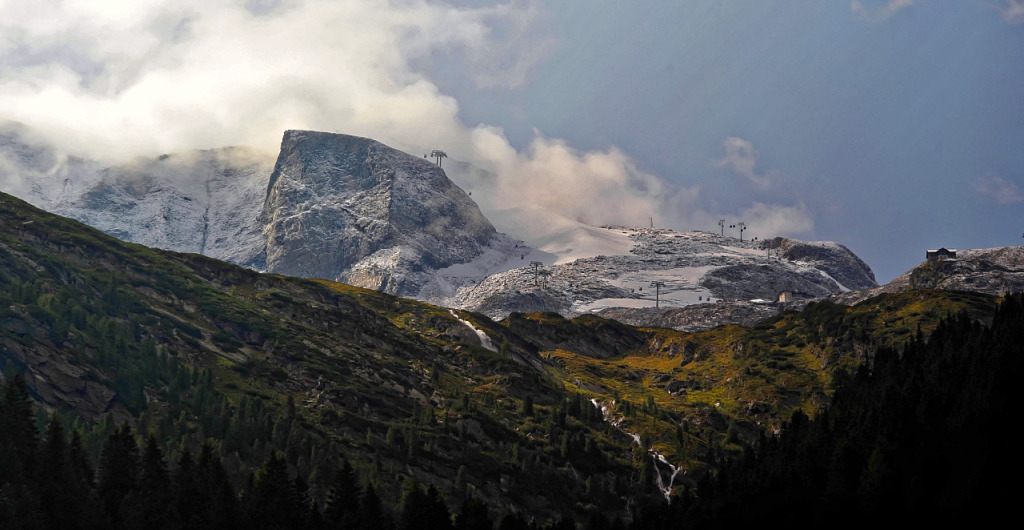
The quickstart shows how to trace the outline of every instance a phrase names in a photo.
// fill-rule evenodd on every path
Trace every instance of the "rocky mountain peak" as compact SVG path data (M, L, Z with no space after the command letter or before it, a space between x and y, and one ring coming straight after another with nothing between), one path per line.
M779 257L791 261L814 262L840 284L851 290L872 288L877 286L876 279L873 272L868 265L855 254L842 244L829 241L825 242L808 242L782 237L777 237L766 241L761 246L777 251Z
M448 179L443 170L429 161L399 151L374 140L348 135L295 130L284 133L281 150L270 179L263 208L266 242L266 270L288 275L328 278L395 293L416 292L415 279L392 274L401 267L416 272L424 268L437 269L474 259L496 234L495 229L468 195Z

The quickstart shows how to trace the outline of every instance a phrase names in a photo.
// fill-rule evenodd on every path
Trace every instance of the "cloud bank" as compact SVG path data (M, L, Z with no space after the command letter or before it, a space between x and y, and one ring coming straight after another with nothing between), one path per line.
M1024 23L1024 0L1005 0L1005 3L999 7L1000 14L1005 21L1011 24L1017 24Z
M755 167L757 160L757 153L750 142L738 137L727 137L723 143L726 152L725 157L712 163L718 167L727 167L746 178L753 184L761 189L766 189L772 184L769 177L756 172Z
M481 87L514 89L526 82L531 68L552 52L553 39L543 31L541 4L528 0L477 8L424 0L377 1L263 0L212 2L205 0L156 0L31 2L0 0L0 118L24 122L73 154L111 160L227 145L249 145L275 154L285 129L315 129L370 137L415 154L443 147L454 160L464 160L493 176L494 198L479 201L496 209L539 209L556 216L594 224L646 224L652 216L660 225L678 228L713 228L720 213L699 209L699 188L678 188L643 170L619 148L584 152L539 132L522 151L513 147L499 128L489 125L468 126L460 120L458 101L442 92L420 67L439 58L453 59ZM790 236L814 229L806 208L757 204L735 215L749 215L748 224L756 218ZM727 163L757 184L767 179L754 172L754 150L737 137L726 141ZM471 187L476 177L467 173L459 183Z
M874 23L879 23L883 22L902 10L913 5L914 0L887 0L883 5L872 8L865 7L861 1L857 0L851 0L851 11L866 21ZM877 2L868 2L872 4Z
M977 177L973 184L975 191L983 196L993 200L999 205L1007 205L1011 204L1024 203L1024 191L1015 183L1007 180L997 175Z

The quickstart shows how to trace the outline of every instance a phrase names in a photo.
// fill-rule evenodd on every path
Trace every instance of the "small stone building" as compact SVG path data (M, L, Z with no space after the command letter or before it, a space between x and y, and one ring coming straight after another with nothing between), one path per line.
M955 259L957 256L957 249L952 249L941 248L939 249L928 249L926 253L927 261L942 261L948 259Z
M778 293L777 300L776 298L777 303L784 303L793 302L799 300L810 300L815 298L815 296L809 293L800 291L790 290L784 290Z

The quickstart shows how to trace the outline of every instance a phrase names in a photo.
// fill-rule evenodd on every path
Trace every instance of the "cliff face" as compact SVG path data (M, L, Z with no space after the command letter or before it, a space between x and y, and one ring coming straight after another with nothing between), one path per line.
M266 242L266 270L295 276L327 278L399 294L415 294L424 280L416 273L469 261L478 256L497 233L469 196L450 181L441 169L430 162L401 152L370 139L344 135L304 131L287 131L270 181L262 212Z

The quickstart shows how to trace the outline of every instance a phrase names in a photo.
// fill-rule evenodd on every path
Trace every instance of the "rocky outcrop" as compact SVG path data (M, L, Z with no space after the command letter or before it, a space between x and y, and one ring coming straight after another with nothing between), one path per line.
M845 246L834 242L807 242L786 238L777 237L766 241L762 244L762 248L769 249L777 253L780 258L791 261L814 263L817 268L825 272L833 279L848 290L866 289L876 287L877 283L873 272L867 264Z
M642 327L664 327L690 332L706 330L725 324L736 324L744 326L752 326L758 322L778 314L781 309L796 309L807 302L781 305L736 301L732 302L706 303L677 308L628 308L622 307L605 309L597 313L601 317L614 319L627 324Z
M1007 293L1024 291L1024 247L1020 246L959 250L956 258L937 261L926 261L881 287L841 294L832 298L838 303L853 304L882 293L892 293L916 289L937 289L953 291L968 291L1000 296Z
M892 285L903 289L926 288L971 291L997 295L1024 290L1024 246L983 249L972 249L959 251L956 259L924 262L907 273L893 280Z
M266 230L266 270L287 275L327 278L399 294L414 294L425 280L415 273L443 268L475 259L497 233L469 196L449 180L441 168L427 160L403 153L368 138L307 131L287 131L269 185L262 215Z

